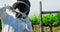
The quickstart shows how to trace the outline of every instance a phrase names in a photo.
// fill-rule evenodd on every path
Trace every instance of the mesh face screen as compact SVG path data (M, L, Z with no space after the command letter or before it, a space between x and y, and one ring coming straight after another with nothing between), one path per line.
M24 13L25 12L30 9L24 4L22 3L17 3L14 5L13 6L14 9L18 8L20 11Z

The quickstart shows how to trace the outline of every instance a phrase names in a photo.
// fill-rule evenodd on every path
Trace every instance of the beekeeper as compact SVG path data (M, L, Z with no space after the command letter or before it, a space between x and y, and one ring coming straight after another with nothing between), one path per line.
M32 28L31 23L29 20L28 16L30 9L30 5L24 1L18 1L14 3L12 7L11 6L7 6L0 8L0 17L2 21L3 19L2 24L2 32L32 32Z

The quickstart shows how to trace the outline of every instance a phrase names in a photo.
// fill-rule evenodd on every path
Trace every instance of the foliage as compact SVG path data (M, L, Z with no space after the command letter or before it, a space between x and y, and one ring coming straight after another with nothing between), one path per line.
M0 19L0 29L2 26L1 20Z
M31 17L29 18L32 23L32 25L36 25L40 23L40 17L32 16L34 17Z
M42 19L43 25L50 25L48 26L52 25L53 25L53 26L58 24L59 20L58 22L58 19L56 15L54 15L48 14L50 15L43 16Z
M42 18L42 24L45 26L51 26L49 25L55 26L59 26L60 24L60 13L55 14L57 15L47 14L49 15L43 15ZM40 17L38 16L39 17L35 16L34 17L30 17L30 21L31 21L33 25L38 25L40 22Z

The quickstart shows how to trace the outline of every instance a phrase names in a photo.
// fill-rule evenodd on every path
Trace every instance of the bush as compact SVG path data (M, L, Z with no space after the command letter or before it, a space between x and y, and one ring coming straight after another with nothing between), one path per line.
M59 26L60 24L60 13L55 14L57 15L53 15L49 14L44 16L43 14L42 19L42 24L45 26L49 26L50 25L55 26ZM40 21L40 17L38 16L39 17L35 16L32 16L34 17L29 17L29 18L32 23L32 25L39 25Z

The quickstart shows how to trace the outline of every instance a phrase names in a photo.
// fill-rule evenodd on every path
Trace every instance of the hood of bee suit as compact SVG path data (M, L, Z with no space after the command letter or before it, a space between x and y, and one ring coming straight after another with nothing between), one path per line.
M25 5L25 10L27 11L22 12L24 11L18 10L13 10L17 12L19 11L19 13L23 15L24 17L26 13L30 11L30 5L29 5L26 3L22 1L18 1L14 3L13 6L14 9L18 9L16 7L22 4L24 4L21 6Z

